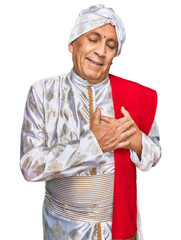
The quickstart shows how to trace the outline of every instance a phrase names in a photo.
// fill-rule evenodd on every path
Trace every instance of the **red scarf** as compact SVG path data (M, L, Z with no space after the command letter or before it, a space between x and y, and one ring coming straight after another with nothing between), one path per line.
M119 239L123 239L128 238L134 236L137 229L137 197L136 174L136 169L135 164L131 161L130 156L129 150L125 149L119 149L114 151L115 163L115 170L114 193L113 211L112 226L112 238ZM131 116L141 131L148 135L154 119L156 111L157 101L157 95L156 91L146 87L134 82L117 77L113 75L109 75L112 91L115 114L116 119L123 117L120 111L121 106L124 106Z

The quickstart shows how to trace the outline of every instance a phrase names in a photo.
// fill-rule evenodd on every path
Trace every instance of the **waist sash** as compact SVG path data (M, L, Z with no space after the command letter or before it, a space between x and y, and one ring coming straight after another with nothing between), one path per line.
M112 220L113 202L114 180L114 173L107 174L100 175L82 176L76 176L61 178L53 179L46 181L46 185L45 202L46 206L56 213L66 218L78 221L89 222L95 222L93 223L102 222L106 222Z

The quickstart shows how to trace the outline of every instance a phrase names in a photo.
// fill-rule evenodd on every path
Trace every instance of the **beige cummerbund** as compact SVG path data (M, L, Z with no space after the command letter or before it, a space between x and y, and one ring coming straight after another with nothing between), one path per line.
M53 179L46 182L46 187L45 202L46 206L56 213L66 218L78 221L89 222L95 222L93 223L102 222L106 222L112 220L114 179L114 173L110 173L108 174L99 175L83 176L77 176L61 178Z

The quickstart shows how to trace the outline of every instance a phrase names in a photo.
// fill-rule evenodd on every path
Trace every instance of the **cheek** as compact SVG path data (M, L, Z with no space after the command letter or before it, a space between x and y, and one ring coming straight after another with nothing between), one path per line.
M79 48L77 52L77 59L79 64L83 64L82 65L83 68L85 63L86 65L87 59L85 59L89 56L88 55L89 52L87 48L86 49L84 48Z
M81 56L80 51L80 47L78 47L77 47L75 52L74 50L74 64L79 65L80 63Z
M106 63L106 68L110 68L110 67L112 63L113 58L109 59L108 59Z
M84 47L79 46L78 48L77 46L76 52L76 56L78 59L82 59L84 55L84 51L85 52L83 48Z
M78 52L76 58L78 66L82 68L84 65L84 55L83 54L79 52L79 54Z
M110 54L110 55L108 59L108 65L110 66L112 63L115 56L115 53L114 53Z

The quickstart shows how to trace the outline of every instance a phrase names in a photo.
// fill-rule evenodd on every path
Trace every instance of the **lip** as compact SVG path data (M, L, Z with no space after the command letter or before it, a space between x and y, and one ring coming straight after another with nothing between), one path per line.
M96 66L103 66L103 64L92 59L88 58L86 59L91 63L92 63Z

